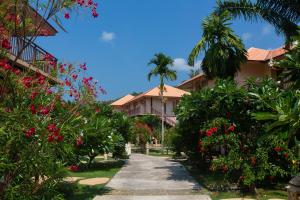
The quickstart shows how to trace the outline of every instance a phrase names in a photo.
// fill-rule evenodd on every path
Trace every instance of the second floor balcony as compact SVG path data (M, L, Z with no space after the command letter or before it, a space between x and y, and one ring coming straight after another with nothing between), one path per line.
M55 68L53 64L51 65L49 61L50 60L45 60L46 56L51 54L49 53L33 42L32 42L27 39L16 37L11 37L10 40L11 46L10 53L15 57L39 69L48 74L51 74ZM51 62L56 63L57 63L57 59L56 58L52 56L51 58Z

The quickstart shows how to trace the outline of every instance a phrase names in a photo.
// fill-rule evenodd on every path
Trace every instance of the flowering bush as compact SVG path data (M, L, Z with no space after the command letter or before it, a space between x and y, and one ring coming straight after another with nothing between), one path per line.
M183 151L187 153L193 161L198 162L202 170L209 169L213 171L220 171L230 180L242 186L250 187L258 184L269 183L274 183L281 178L288 178L299 170L299 162L296 157L297 150L295 143L288 139L284 130L280 133L276 135L271 134L266 131L267 123L254 120L251 114L263 111L269 111L270 107L261 101L271 102L276 100L281 96L286 96L286 92L280 90L272 80L265 80L260 83L256 83L251 81L244 87L237 87L232 81L218 81L215 87L201 90L183 98L176 112L179 120L179 124L176 129L180 137L174 141L178 151ZM257 99L258 94L261 98Z
M129 136L128 137L130 126L130 119L126 116L121 113L114 112L110 107L104 104L95 104L91 105L86 105L81 108L82 120L82 124L80 128L79 127L80 134L77 138L74 144L75 152L75 159L72 161L78 165L86 157L88 157L88 166L90 166L96 156L100 154L107 153L113 153L113 156L116 158L125 156L125 144L128 142Z
M82 117L78 111L80 106L94 100L98 94L103 91L92 78L83 77L81 72L86 69L86 65L80 65L78 69L67 64L59 63L52 55L46 54L41 60L32 62L36 70L28 71L19 67L14 60L8 58L8 53L12 47L9 37L29 38L27 45L35 39L37 35L49 35L38 23L32 20L32 16L28 6L33 5L39 8L46 20L53 17L61 27L58 17L61 11L66 10L70 11L76 7L91 7L93 17L98 15L96 11L97 5L92 1L69 1L23 1L0 1L0 119L0 199L58 199L62 197L55 189L56 184L61 181L65 173L65 164L73 154L73 143L78 142L79 130ZM68 99L73 100L74 104L68 105L63 99L69 95ZM58 85L53 85L56 77L65 81ZM44 70L49 68L54 69L46 75ZM22 53L21 48L15 57L19 58ZM35 18L38 13L33 12ZM52 79L48 76L52 74ZM77 168L73 166L73 171ZM24 45L23 50L27 47Z

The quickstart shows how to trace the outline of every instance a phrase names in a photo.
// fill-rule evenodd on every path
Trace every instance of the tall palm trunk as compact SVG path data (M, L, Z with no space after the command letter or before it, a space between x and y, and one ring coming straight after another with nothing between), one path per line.
M161 79L160 82L161 82L160 85L161 105L161 125L162 123L161 132L162 139L161 143L162 147L162 153L164 150L164 132L165 134L164 125L164 97L163 99L164 86L163 77L159 78Z

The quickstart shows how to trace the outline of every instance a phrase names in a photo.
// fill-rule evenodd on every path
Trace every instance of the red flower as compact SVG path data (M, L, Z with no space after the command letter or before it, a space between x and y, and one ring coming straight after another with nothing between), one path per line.
M83 70L87 70L87 67L85 62L84 64L80 64L79 67L79 68Z
M21 72L21 70L14 68L13 67L12 71L15 75L19 75Z
M70 14L69 13L65 13L64 15L65 19L69 19L70 18Z
M97 113L101 112L101 109L100 108L96 108L95 112Z
M54 141L54 137L51 133L50 136L49 134L47 139L49 143Z
M227 118L230 118L231 117L231 113L229 112L227 112L226 115Z
M50 132L54 132L59 129L57 128L56 124L49 124L47 127L48 131Z
M47 95L49 95L53 94L53 91L50 89L49 88L46 92Z
M276 147L273 149L277 152L283 151L282 150L282 148L280 147Z
M289 154L287 153L285 153L283 154L285 158L288 158L289 156Z
M83 141L81 137L78 137L76 140L76 144L77 146L81 146L83 143Z
M0 61L0 65L4 70L8 71L13 69L12 66L5 61Z
M51 54L47 53L44 57L44 60L49 61L53 60L54 58Z
M62 142L64 138L63 136L59 134L56 138L56 139L58 142Z
M61 64L59 67L59 69L60 73L64 73L65 71L64 65Z
M34 98L40 93L33 91L30 96L30 99L32 100L36 99Z
M36 129L35 128L32 128L28 129L25 133L25 137L29 138L34 134L36 133Z
M49 114L50 113L50 109L47 105L46 107L40 107L39 112L40 114L45 115Z
M76 80L78 76L77 74L73 74L72 76L73 80Z
M43 85L45 83L46 77L42 75L39 75L37 82L38 84Z
M36 114L37 113L36 109L34 105L30 105L29 108L32 114Z
M32 86L32 82L33 78L31 77L27 77L29 76L25 77L22 79L22 84L27 88L31 87Z
M11 44L8 39L4 39L2 42L1 47L2 45L2 48L9 50L12 48Z
M69 168L69 170L73 171L75 171L73 172L78 171L78 169L79 169L77 165L71 165Z
M207 132L206 130L206 135L207 137L211 137L213 134L213 132L210 128Z
M235 128L235 126L231 125L228 129L228 131L234 132Z
M69 87L71 87L71 82L69 80L65 79L65 85Z

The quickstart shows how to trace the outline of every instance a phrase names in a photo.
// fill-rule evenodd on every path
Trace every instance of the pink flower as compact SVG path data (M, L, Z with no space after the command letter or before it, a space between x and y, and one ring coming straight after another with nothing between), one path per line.
M80 64L79 67L79 68L83 70L87 70L87 67L85 62L84 64Z
M72 76L73 80L75 80L79 77L78 76L77 74L73 74Z
M69 13L65 13L64 15L65 19L69 19L70 18L70 14Z
M83 143L83 141L81 137L78 137L76 140L76 144L77 146L81 146Z
M53 94L53 91L51 89L47 89L46 94L49 95Z

